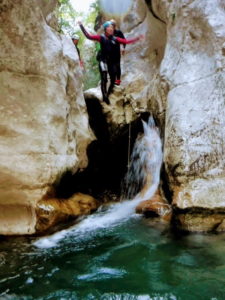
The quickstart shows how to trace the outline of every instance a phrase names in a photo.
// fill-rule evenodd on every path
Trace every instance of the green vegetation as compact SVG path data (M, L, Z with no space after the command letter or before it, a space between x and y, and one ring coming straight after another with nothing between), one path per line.
M97 16L99 12L99 0L97 0L91 4L89 11L86 13L81 13L76 11L71 4L70 0L59 0L60 4L57 11L57 16L59 24L60 32L68 36L72 36L73 34L77 34L80 38L78 46L80 50L81 56L84 63L84 89L88 89L94 87L96 87L100 79L98 68L98 63L96 59L96 55L97 53L98 47L97 43L88 44L88 46L85 44L87 43L86 39L76 24L78 19L81 19L85 26L89 29L94 27L95 21Z
M95 46L92 51L92 55L90 55L89 60L88 58L85 62L86 68L84 75L84 90L95 87L97 86L99 81L100 81L100 75L98 69L98 63L96 59L96 57L98 49L98 43L95 43L94 46Z
M70 0L58 0L59 2L59 6L57 12L57 16L59 24L60 32L66 34L72 35L74 30L73 28L74 26L75 21L77 18L82 16L82 14L76 11L75 10L70 2Z

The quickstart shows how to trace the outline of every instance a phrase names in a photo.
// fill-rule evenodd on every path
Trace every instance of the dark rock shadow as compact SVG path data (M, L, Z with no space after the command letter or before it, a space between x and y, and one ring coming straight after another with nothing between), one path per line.
M88 167L84 170L79 170L75 175L70 171L64 173L60 180L54 185L55 196L58 198L67 198L76 192L88 193L100 199L103 193L108 192L119 196L121 192L121 184L127 171L129 136L129 126L128 124L118 129L110 135L110 129L102 110L102 107L98 99L91 98L86 100L87 109L89 117L89 123L96 137L96 139L87 147ZM141 116L130 124L130 155L131 153L138 134L143 131L142 120L148 121L149 113L142 113Z

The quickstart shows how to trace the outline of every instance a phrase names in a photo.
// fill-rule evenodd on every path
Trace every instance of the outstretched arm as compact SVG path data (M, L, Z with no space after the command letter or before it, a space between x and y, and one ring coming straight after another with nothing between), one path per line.
M88 33L81 22L78 23L82 31L86 37L87 38L91 40L97 41L100 42L101 36L99 35L92 35Z
M137 37L132 39L125 39L117 37L116 38L117 41L121 44L131 44L135 43L140 40L144 38L144 37L145 36L141 35Z

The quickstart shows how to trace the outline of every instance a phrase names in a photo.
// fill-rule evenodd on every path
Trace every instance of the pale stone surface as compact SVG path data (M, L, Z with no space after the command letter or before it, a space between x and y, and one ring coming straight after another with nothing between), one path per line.
M192 232L208 232L212 231L216 232L220 232L225 230L224 218L224 214L216 212L212 213L202 211L198 213L193 213L178 214L176 217L176 224L179 229Z
M21 202L22 204L22 201L17 201L19 202L14 205L7 204L1 205L0 206L0 218L1 234L5 235L26 234L30 234L34 233L34 227L36 223L36 215L34 209L30 206L25 205L18 203ZM18 199L21 200L23 199Z
M219 0L215 1L209 0L203 4L197 1L175 1L167 6L167 15L168 29L167 44L164 58L161 65L161 73L169 84L169 89L166 114L165 139L165 161L170 180L171 187L174 191L178 185L179 189L174 198L174 203L178 208L201 207L213 209L219 207L225 208L225 196L224 192L225 178L224 168L225 164L224 143L225 107L224 100L225 78L225 58L222 50L225 40L225 3Z
M130 100L136 112L150 111L161 124L162 127L164 123L167 91L167 84L161 76L160 71L160 65L163 58L166 44L166 24L154 17L148 8L144 0L133 1L133 6L130 11L121 21L121 28L124 32L127 39L138 36L141 34L144 35L144 39L134 44L127 44L125 54L121 59L122 65L122 86L125 90L124 93Z
M102 94L100 88L101 87L95 87L97 88L92 88L85 91L84 94L85 99L93 99L91 98L98 99L101 103L102 99Z
M110 100L110 105L106 104L102 99L102 95L100 87L90 89L85 91L84 95L86 99L98 99L102 106L103 111L107 121L111 128L125 125L136 119L141 111L140 107L138 107L133 99L126 93L126 89L121 86L115 86L113 94L111 94L109 98Z
M134 44L129 44L126 46L125 55L121 57L122 82L120 87L115 86L114 91L109 97L111 105L108 106L103 103L104 110L107 116L108 122L116 126L127 124L136 119L142 112L149 111L153 113L163 127L165 117L166 99L168 86L160 74L160 64L163 58L166 41L166 25L161 21L155 18L149 10L144 0L133 1L132 7L128 13L120 19L117 17L118 26L124 33L127 39L133 38L144 34L144 40L141 40ZM97 92L92 88L89 93L93 93L93 96L101 100L100 87Z
M170 188L174 193L173 204L177 209L180 228L191 231L210 231L218 227L218 231L223 230L224 215L216 213L218 208L225 211L225 175L224 171L225 165L224 143L225 107L224 101L225 79L225 57L223 52L225 39L225 2L220 0L210 0L203 3L191 0L171 2L157 0L153 1L158 14L167 22L167 43L164 57L160 69L161 75L168 84L168 91L165 126L165 138L164 157L166 169L169 176ZM205 215L205 209L211 212ZM198 207L198 214L194 211ZM188 209L184 213L183 209Z
M39 5L42 11L43 15L45 18L54 12L56 8L57 8L59 4L58 0L36 0L36 4Z
M173 204L177 207L181 209L192 208L206 208L210 209L225 208L225 197L224 199L225 191L224 178L215 178L205 179L199 178L186 183L175 190Z
M225 210L225 195L224 191L225 181L224 129L225 125L225 106L224 102L225 78L225 2L221 0L197 1L190 0L178 1L156 0L146 1L149 6L148 10L145 1L133 1L133 7L120 23L127 39L141 34L145 34L145 41L126 46L126 54L122 59L122 77L121 94L116 92L110 98L114 102L124 101L125 97L130 99L129 105L134 102L137 109L131 118L136 118L138 111L150 111L159 120L161 127L165 128L164 147L164 159L169 181L170 189L174 192L173 205L181 209L196 207L213 210L219 208ZM113 121L117 119L119 124L125 120L119 108L118 112L109 112ZM204 213L203 217L198 219L204 225ZM213 228L214 221L208 228ZM219 227L224 229L224 224Z
M110 96L111 106L101 103L109 121L117 126L125 124L136 118L141 111L151 111L163 128L165 122L164 155L165 164L169 179L170 188L174 192L173 205L179 209L201 208L210 210L225 209L224 201L225 172L224 142L225 108L224 101L225 79L225 4L223 0L196 1L190 0L178 1L156 0L148 1L150 10L144 0L133 1L133 6L129 13L121 20L121 27L127 39L144 33L145 40L126 47L126 53L122 60L122 85L115 88L114 94ZM86 166L85 148L92 138L88 125L85 105L81 89L82 85L77 54L71 42L59 36L45 23L52 11L39 0L40 7L35 0L23 1L3 0L0 5L0 40L1 44L0 63L0 92L1 115L0 128L1 138L0 201L1 211L8 219L0 218L0 228L5 232L13 233L15 226L7 220L15 218L19 211L17 204L21 206L21 214L28 216L21 220L20 233L33 233L36 224L34 210L37 202L60 173L67 168L77 169ZM203 211L201 215L182 214L183 226L189 230L203 230L208 221L207 230L212 230L216 225L220 231L225 229L222 213L214 223L213 217L206 217ZM99 88L96 97L102 100Z
M41 8L35 0L13 1L3 0L0 5L0 42L1 46L0 59L0 108L1 112L0 129L1 138L0 155L0 211L9 217L7 222L0 218L0 234L25 234L34 232L36 220L34 211L37 201L41 199L51 185L65 170L70 169L75 171L79 168L84 168L87 164L86 147L94 137L89 128L85 102L83 97L81 72L77 53L71 41L61 36L46 24Z

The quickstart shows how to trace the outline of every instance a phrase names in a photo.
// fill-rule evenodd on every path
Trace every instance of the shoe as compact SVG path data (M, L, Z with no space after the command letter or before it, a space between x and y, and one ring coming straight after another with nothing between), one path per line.
M119 86L121 82L121 80L117 80L119 79L115 80L115 84Z
M103 101L107 104L109 105L110 103L109 99L107 97L103 97Z

